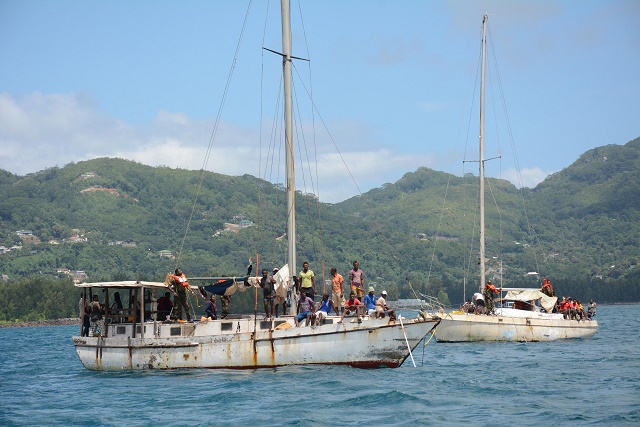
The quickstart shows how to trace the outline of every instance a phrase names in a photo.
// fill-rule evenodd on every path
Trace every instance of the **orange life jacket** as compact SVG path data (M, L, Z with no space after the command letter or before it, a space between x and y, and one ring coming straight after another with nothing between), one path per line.
M189 286L189 284L187 280L186 275L182 274L181 276L173 275L173 278L176 284L180 284L183 288L188 288Z
M498 293L498 291L496 287L492 284L487 282L486 287L489 291L495 292L493 293Z

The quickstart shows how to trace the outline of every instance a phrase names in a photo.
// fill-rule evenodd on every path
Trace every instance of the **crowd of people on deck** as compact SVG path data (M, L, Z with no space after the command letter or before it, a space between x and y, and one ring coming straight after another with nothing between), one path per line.
M332 312L341 317L338 323L342 323L347 316L354 317L358 323L366 316L374 318L388 318L392 321L396 320L395 311L386 304L387 291L383 290L380 296L376 296L374 286L369 286L365 295L365 276L356 259L348 274L349 298L345 299L345 278L338 273L336 268L331 268L331 293L325 292L317 304L314 299L317 292L315 276L308 262L304 262L298 275L293 277L294 287L299 293L297 304L297 312L294 317L296 326L305 325L319 326ZM167 276L168 291L156 301L156 320L164 322L184 322L184 316L187 322L193 323L193 312L189 299L190 286L187 277L181 269L177 268L173 274ZM278 268L274 268L270 274L268 269L262 269L258 284L263 290L264 321L271 321L278 317L280 305L284 317L290 304L289 298L277 294L275 276L278 272ZM82 296L80 311L84 313L83 324L83 335L98 336L104 327L105 308L100 303L98 295L94 295L88 307L82 308ZM108 312L107 323L117 323L133 320L133 315L140 315L140 302L131 294L129 310L124 310L119 292L114 292L114 301ZM229 314L230 295L219 295L211 294L205 303L203 320L225 319ZM219 315L217 305L218 298L222 304L222 310ZM151 318L151 312L145 309L145 317ZM152 301L145 295L145 303Z
M580 300L572 299L571 297L563 298L562 300L557 306L557 311L562 314L565 319L585 320L589 320L595 317L597 304L591 299L586 311Z
M460 307L462 312L484 315L495 314L494 307L494 296L500 292L489 280L482 293L477 292ZM561 313L565 319L589 320L595 317L597 304L591 299L586 311L581 301L567 297L562 297L562 300L558 299L553 310L554 313ZM513 301L512 308L521 310L530 311L535 310L535 306L533 301ZM542 293L549 297L555 297L555 292L553 287L548 279L544 277L541 289Z

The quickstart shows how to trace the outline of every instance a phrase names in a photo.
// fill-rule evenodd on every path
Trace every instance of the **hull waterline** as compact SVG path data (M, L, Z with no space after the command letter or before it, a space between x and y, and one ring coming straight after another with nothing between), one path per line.
M536 342L545 341L552 341L560 339L591 338L597 331L598 325L596 320L574 320L562 319L562 315L551 318L545 318L532 313L532 317L518 317L506 315L488 315L460 314L452 313L442 316L441 321L436 330L435 337L438 342L465 342L488 341Z
M107 337L74 337L73 341L79 357L85 367L92 370L214 368L241 369L268 368L291 365L312 364L339 364L362 368L399 367L409 355L407 344L413 349L437 323L433 321L413 320L404 320L404 330L399 324L383 319L365 320L361 323L327 324L313 328L309 327L271 329L277 322L258 322L257 332L253 332L254 320L245 318L229 321L214 321L191 324L163 324L150 322L145 324L145 331L151 336L146 338L131 338L126 325L111 326L116 333L119 326L122 333Z

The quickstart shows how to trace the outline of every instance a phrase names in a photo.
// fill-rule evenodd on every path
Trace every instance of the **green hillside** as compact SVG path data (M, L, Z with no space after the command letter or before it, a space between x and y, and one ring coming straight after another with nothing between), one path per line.
M147 166L127 160L101 158L46 170L21 177L0 170L0 271L7 286L37 280L38 286L69 281L73 273L84 272L90 281L133 279L160 280L178 264L191 276L243 274L249 257L258 258L261 268L284 265L286 254L284 190L275 185L248 175L233 177L213 173ZM553 175L533 189L518 190L506 180L488 179L486 205L488 274L499 276L501 265L505 287L526 283L526 272L535 271L550 279L561 293L612 302L640 300L640 138L623 145L608 145L585 152L574 164ZM393 297L414 297L413 290L434 295L457 304L462 300L464 279L468 282L467 293L477 285L477 208L478 193L477 176L458 177L422 167L399 180L335 205L322 204L312 195L297 194L299 261L308 260L319 281L333 266L346 275L353 259L359 259L369 281L387 289ZM253 310L252 298L240 294L237 307ZM0 320L13 318L11 313L0 312ZM193 210L196 188L199 193Z

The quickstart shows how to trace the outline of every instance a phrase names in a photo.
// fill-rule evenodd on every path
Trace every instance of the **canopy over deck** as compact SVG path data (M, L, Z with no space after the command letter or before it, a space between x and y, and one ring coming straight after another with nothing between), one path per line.
M113 281L111 282L96 282L90 283L84 282L73 285L76 287L85 288L99 287L106 288L143 288L141 287L150 288L167 288L167 284L160 282L134 281Z

